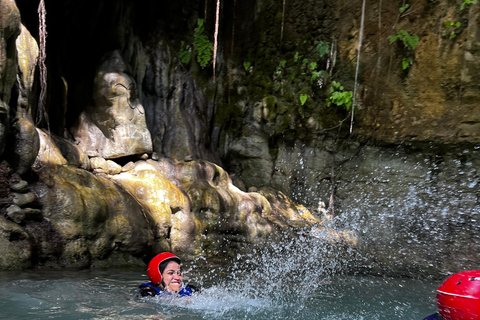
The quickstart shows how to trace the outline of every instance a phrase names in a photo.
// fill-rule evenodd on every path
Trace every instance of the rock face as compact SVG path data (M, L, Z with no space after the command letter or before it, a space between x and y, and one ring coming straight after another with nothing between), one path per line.
M107 55L97 72L94 89L94 106L81 114L78 125L72 129L72 133L78 145L91 157L98 156L108 159L121 157L134 154L152 153L152 140L145 121L145 112L137 96L137 85L132 77L127 74L127 67L119 53L116 51Z
M14 119L12 119L12 126L8 136L9 141L5 155L12 165L13 169L17 174L22 175L30 171L31 167L37 156L39 148L39 138L31 115L32 103L32 92L34 80L35 68L37 64L38 52L38 47L36 42L27 29L22 25L20 34L16 40L16 46L19 63L19 71L17 78L18 97Z
M392 2L384 3L379 7L378 1L367 1L365 32L365 44L369 46L363 52L360 60L365 70L362 74L362 105L358 114L357 134L389 143L398 143L418 141L431 141L448 144L480 142L480 108L478 104L479 84L478 77L473 76L479 70L477 51L479 32L477 28L480 10L478 5L468 5L463 9L456 3L433 1L417 3L402 14L398 10L398 4ZM358 30L346 26L349 19L359 20L359 10L352 10L352 4L338 3L341 19L337 25L339 52L343 60L353 59L358 41ZM420 39L414 49L401 40L389 44L389 38L404 30L411 36L417 35ZM411 59L410 64L403 70L401 62L405 59Z
M35 129L30 119L29 86L24 62L32 60L33 55L19 53L22 76L18 84L17 110L10 99L16 66L11 44L20 29L18 14L11 2L2 1L2 39L6 60L0 61L2 106L5 111L4 131L9 127L8 113L15 114L19 125L10 141L0 134L7 150L17 156L0 163L1 181L3 241L13 262L3 261L3 268L21 268L33 265L86 266L113 262L136 263L161 250L173 250L189 257L203 253L229 255L282 229L314 228L317 235L350 240L349 234L334 230L353 230L360 236L357 249L361 259L348 261L349 265L366 272L414 275L453 272L477 266L480 240L478 233L479 196L478 192L479 94L477 49L479 5L437 1L419 1L402 8L398 2L367 0L363 15L360 2L299 0L287 1L244 1L224 4L220 26L221 33L214 83L211 64L201 68L196 59L195 43L197 18L206 14L205 34L213 35L212 1L161 2L98 1L94 4L67 1L61 5L48 4L49 24L49 114L63 119L51 124L57 134L69 131L75 139L57 137L44 128ZM355 91L353 134L349 132L351 113L331 95ZM22 22L36 21L36 7L22 1ZM14 190L21 179L29 180L25 191ZM60 95L68 86L64 104L59 104ZM362 50L358 52L361 31L365 35ZM88 29L77 26L90 20ZM39 149L32 171L28 169ZM96 50L84 50L86 42ZM366 22L360 31L362 14Z
M17 58L15 41L20 32L20 14L14 2L7 0L2 0L0 3L0 16L1 20L0 25L0 154L3 153L6 138L10 124L10 118L9 113L10 109L9 105L11 93L11 90L16 78L17 66Z

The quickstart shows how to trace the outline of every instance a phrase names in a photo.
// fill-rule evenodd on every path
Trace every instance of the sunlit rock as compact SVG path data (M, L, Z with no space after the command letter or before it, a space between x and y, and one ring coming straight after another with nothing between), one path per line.
M21 32L16 41L16 48L18 55L18 62L20 79L22 86L26 91L26 93L30 92L32 88L34 80L35 69L37 65L37 61L39 53L38 45L35 39L31 36L30 32L29 32L22 23L21 28ZM28 99L28 97L24 96L23 99Z
M39 246L42 250L37 253L40 259L48 260L51 265L55 263L60 267L87 267L101 260L107 260L114 256L130 257L140 259L147 253L144 249L153 246L153 235L142 208L131 195L110 180L94 175L87 171L70 166L49 164L39 167L36 171L40 181L30 186L42 208L43 215L50 228L45 227L37 231L37 237L41 239ZM55 241L48 242L48 234L57 235Z
M17 54L15 48L15 41L20 32L20 14L14 1L4 0L0 0L0 98L0 154L2 154L4 150L6 139L6 135L9 128L10 121L9 116L10 109L9 105L12 87L15 81L17 70Z
M190 212L190 204L188 199L180 189L167 179L149 163L143 161L139 161L129 170L116 175L109 176L137 199L143 206L145 211L153 225L154 234L160 246L164 250L175 248L181 252L190 252L194 249L192 246L195 233L195 222L193 217Z
M72 129L72 133L79 147L91 157L101 157L109 159L152 152L152 142L150 133L146 125L144 109L138 98L135 80L128 73L127 66L118 52L116 51L107 55L104 61L97 71L94 86L94 104L81 114L77 125Z
M32 119L31 112L31 106L32 88L34 80L35 68L37 64L38 52L38 47L36 41L25 27L21 24L21 32L16 41L16 48L18 56L18 68L19 72L17 79L18 96L14 120L9 134L7 147L6 157L15 172L22 175L29 171L31 166L34 162L39 149L39 137Z
M90 161L86 154L76 145L62 138L60 138L41 129L37 129L40 140L40 146L38 154L33 166L33 167L37 168L47 164L65 165L69 164L70 165L85 169L90 169Z
M272 188L268 188L264 187L258 192L267 198L272 207L272 213L271 218L275 220L279 220L288 225L294 227L305 227L310 226L314 224L319 223L319 220L311 214L311 212L303 206L295 204L285 195L281 192Z
M191 161L178 163L176 173L180 188L186 192L192 202L192 210L197 218L198 227L200 234L215 235L236 234L243 242L256 242L270 234L273 230L273 224L266 219L271 209L265 198L256 194L245 193L233 185L227 173L220 167L212 163ZM219 244L212 243L209 245L218 246Z
M118 164L113 161L109 160L105 160L104 158L98 157L92 157L94 158L90 158L90 164L91 168L94 172L95 173L118 174L118 173L122 172L122 167Z

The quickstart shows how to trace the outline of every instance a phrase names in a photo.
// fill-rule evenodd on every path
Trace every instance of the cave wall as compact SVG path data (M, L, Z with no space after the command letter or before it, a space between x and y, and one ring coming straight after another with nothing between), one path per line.
M372 243L383 244L368 258L376 267L411 272L429 269L448 272L478 261L468 252L478 252L479 240L472 225L479 213L479 197L476 182L480 168L476 159L480 137L476 48L479 5L470 5L462 10L458 1L416 1L401 13L402 1L366 1L364 36L360 60L353 132L349 133L350 115L344 108L326 103L332 81L340 81L347 91L354 91L363 2L274 1L270 0L222 2L216 79L214 83L212 64L202 69L192 58L187 64L180 61L181 40L191 46L198 18L205 18L206 33L213 41L215 2L180 1L170 2L98 1L90 4L66 1L59 4L47 0L47 65L49 72L48 106L52 133L70 138L68 131L83 110L92 104L93 80L104 55L114 50L121 53L138 88L136 93L144 106L147 125L152 135L154 153L177 160L203 159L223 166L241 189L254 191L263 186L273 186L319 214L325 208L335 215L338 225L355 230L364 237L365 252ZM22 21L36 38L38 27L36 3L18 2ZM416 49L406 48L401 41L388 42L399 29L420 36ZM445 264L465 242L463 261L456 264ZM438 240L435 253L425 253L426 240ZM320 56L316 49L320 42L329 44L328 54ZM315 71L326 71L320 78L312 80L311 62L316 62ZM452 240L458 232L466 235L460 242ZM411 63L402 69L402 58L411 58ZM444 25L448 21L461 22L460 27ZM400 247L409 253L393 255ZM420 189L431 190L423 198ZM431 228L437 222L441 227Z

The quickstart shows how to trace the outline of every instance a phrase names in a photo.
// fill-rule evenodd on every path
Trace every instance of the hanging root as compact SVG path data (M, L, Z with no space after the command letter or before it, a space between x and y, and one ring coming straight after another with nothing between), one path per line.
M41 90L39 99L38 103L37 124L45 120L49 131L50 132L49 122L48 118L48 114L45 107L46 94L47 90L47 70L45 62L46 58L46 39L47 35L46 26L46 13L45 4L44 0L40 0L39 6L37 11L39 16L39 42L40 48L39 52L38 63L40 71L40 82Z

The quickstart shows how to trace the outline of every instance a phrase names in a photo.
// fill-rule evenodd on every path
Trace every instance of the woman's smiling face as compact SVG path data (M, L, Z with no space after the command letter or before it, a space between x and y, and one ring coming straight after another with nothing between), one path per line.
M179 291L182 285L182 277L180 269L180 265L176 262L174 261L170 261L167 265L163 273L162 274L163 281L168 291Z

